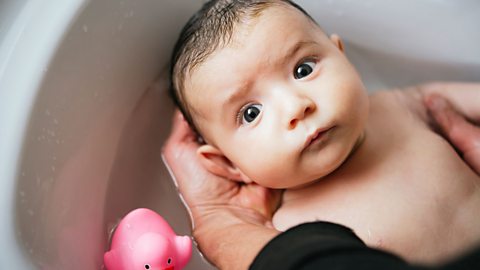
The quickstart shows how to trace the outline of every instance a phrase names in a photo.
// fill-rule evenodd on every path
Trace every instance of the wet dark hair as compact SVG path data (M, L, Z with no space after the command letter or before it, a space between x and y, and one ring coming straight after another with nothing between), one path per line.
M180 109L190 126L198 133L198 129L194 123L190 109L187 105L184 92L184 84L187 74L200 64L217 49L229 44L234 33L234 27L239 23L246 19L259 17L264 10L274 5L284 5L291 6L305 14L310 20L316 23L310 15L302 8L290 0L212 0L205 3L198 12L192 16L183 28L174 47L170 63L170 94L178 108Z

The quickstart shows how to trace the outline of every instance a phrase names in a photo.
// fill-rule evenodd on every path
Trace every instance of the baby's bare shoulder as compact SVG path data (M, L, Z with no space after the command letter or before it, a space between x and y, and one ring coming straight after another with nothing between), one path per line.
M394 117L396 115L403 117L405 119L414 120L420 123L430 125L431 121L423 101L423 94L418 87L409 87L407 88L398 88L374 92L370 97L371 114L390 115Z

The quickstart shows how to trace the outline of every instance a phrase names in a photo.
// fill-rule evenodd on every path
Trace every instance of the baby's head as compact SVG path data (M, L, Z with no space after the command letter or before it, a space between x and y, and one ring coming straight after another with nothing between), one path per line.
M172 58L171 76L173 96L185 117L206 143L199 148L198 153L206 168L218 175L245 182L254 182L270 188L289 188L309 183L326 175L339 167L352 151L362 136L368 113L368 97L360 77L343 53L343 45L339 37L335 35L328 37L305 11L290 1L272 0L219 0L207 2L198 13L193 16L184 28L177 42Z

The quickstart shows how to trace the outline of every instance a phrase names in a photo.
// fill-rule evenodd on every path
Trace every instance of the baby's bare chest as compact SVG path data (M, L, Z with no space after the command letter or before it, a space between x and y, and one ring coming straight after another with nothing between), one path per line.
M369 245L380 247L399 253L414 260L433 259L447 255L469 244L464 242L451 243L448 249L436 249L446 241L438 235L451 235L455 240L455 235L451 231L457 231L462 237L466 235L476 240L480 239L480 219L476 218L480 213L480 179L462 160L449 143L426 127L404 120L389 119L386 113L387 117L373 118L368 127L365 143L345 164L332 174L303 189L285 191L284 203L274 217L274 225L279 229L284 230L300 223L321 220L343 224L350 227ZM433 252L417 259L417 250L422 245L422 249Z
M321 179L316 183L300 190L289 190L285 193L283 206L286 215L291 215L301 219L305 218L312 220L318 219L355 224L368 227L368 223L408 223L424 223L423 217L427 217L432 222L434 218L445 219L450 219L460 207L464 207L467 202L476 197L480 201L480 179L463 161L451 146L441 138L432 134L428 135L415 133L411 134L414 138L397 145L391 140L383 142L389 146L380 147L375 151L367 151L363 153L359 153L338 170L332 174ZM480 214L480 203L473 210ZM281 210L276 214L281 214Z

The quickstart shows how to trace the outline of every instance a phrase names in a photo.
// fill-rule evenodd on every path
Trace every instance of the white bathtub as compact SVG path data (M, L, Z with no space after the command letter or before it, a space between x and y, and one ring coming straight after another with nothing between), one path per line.
M146 90L166 66L172 46L179 31L188 18L203 2L198 0L68 0L2 0L0 6L0 269L100 269L110 227L122 216L135 207L148 207L162 214L180 234L189 234L188 218L160 158L161 145L168 134L172 106L161 84ZM327 32L338 32L346 41L348 55L357 67L371 91L386 87L404 86L429 80L480 80L480 2L476 0L405 0L401 1L385 0L333 0L311 1L297 1L314 16ZM212 269L196 251L187 269Z

